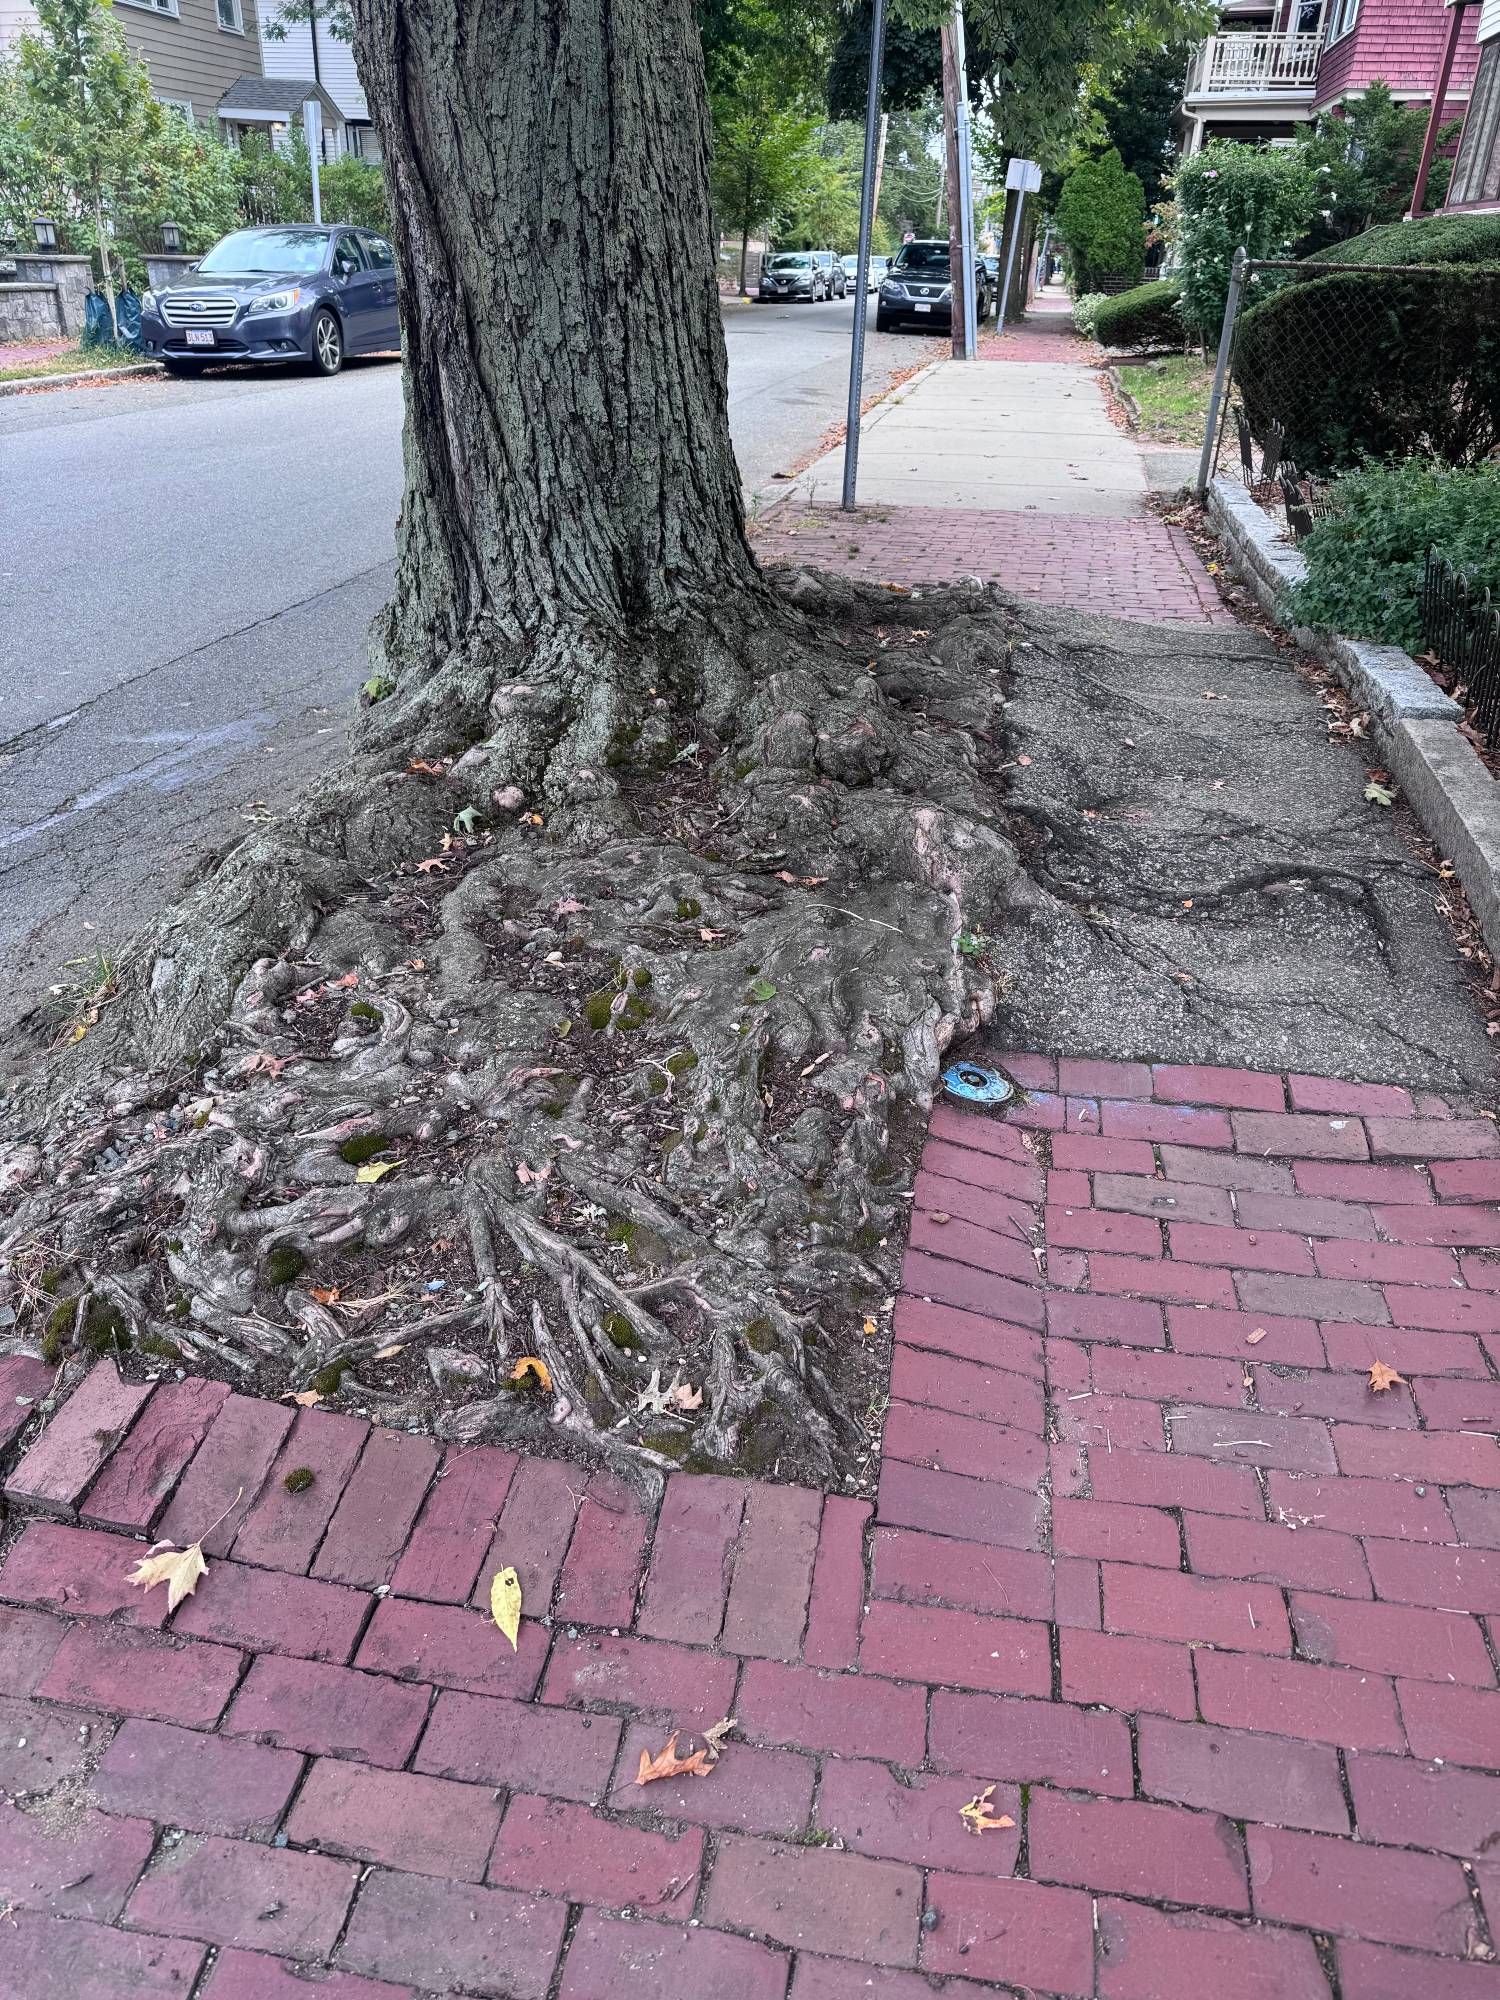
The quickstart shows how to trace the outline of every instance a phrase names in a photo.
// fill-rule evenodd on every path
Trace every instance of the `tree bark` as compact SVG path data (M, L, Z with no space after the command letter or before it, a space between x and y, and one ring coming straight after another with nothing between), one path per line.
M700 47L688 0L433 0L353 0L361 72L389 177L407 362L406 489L398 537L398 576L382 640L392 676L431 673L450 658L571 628L618 647L643 629L669 629L695 610L754 584L726 415L726 369L707 193L708 126Z

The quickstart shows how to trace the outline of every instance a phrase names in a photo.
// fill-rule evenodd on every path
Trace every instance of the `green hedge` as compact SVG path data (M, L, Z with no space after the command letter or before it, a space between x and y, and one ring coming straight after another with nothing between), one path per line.
M1294 282L1244 314L1236 334L1235 378L1256 439L1279 429L1285 454L1304 473L1336 472L1368 458L1419 457L1454 465L1478 463L1500 446L1500 269L1500 265L1456 269L1439 279L1397 269L1336 274Z
M1316 253L1304 261L1393 266L1436 263L1481 264L1500 263L1500 213L1481 215L1454 215L1379 226Z
M1185 344L1185 327L1179 309L1181 285L1174 279L1149 282L1105 300L1092 314L1093 336L1105 345L1122 348L1181 347Z
M1419 592L1426 551L1433 545L1473 583L1500 591L1500 464L1489 464L1459 471L1413 460L1397 466L1370 465L1342 476L1330 491L1334 511L1300 545L1308 564L1308 578L1293 591L1290 603L1299 621L1348 636L1385 641L1420 651Z

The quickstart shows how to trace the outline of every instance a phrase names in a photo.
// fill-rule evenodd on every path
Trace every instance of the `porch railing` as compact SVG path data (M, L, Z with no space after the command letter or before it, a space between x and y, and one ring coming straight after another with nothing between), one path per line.
M1323 38L1321 33L1229 33L1210 37L1196 52L1186 83L1185 97L1274 94L1292 90L1310 90L1314 83Z

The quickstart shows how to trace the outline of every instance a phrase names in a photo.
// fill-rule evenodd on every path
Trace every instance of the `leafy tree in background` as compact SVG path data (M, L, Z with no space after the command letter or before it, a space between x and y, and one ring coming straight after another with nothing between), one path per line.
M1224 313L1234 251L1243 244L1252 258L1287 257L1307 226L1317 204L1314 178L1295 149L1255 147L1217 139L1182 164L1172 181L1177 216L1176 243L1182 274L1181 313L1186 324L1205 342L1217 337Z
M1068 252L1077 289L1085 293L1101 289L1101 281L1125 279L1132 283L1139 279L1144 260L1145 198L1139 177L1125 170L1119 152L1113 149L1098 158L1081 162L1065 180L1056 209L1056 224Z
M94 252L99 262L114 335L118 341L114 255L108 221L128 208L138 192L141 165L160 139L168 113L154 100L146 67L129 51L103 0L36 0L37 27L20 36L15 49L13 94L18 102L20 140L35 178L36 191L59 211L72 239Z
M1398 105L1385 81L1373 81L1360 95L1342 100L1337 109L1325 112L1298 134L1296 151L1300 164L1313 178L1317 200L1310 224L1298 245L1298 255L1310 255L1379 224L1400 222L1410 202L1429 118L1425 107ZM1439 153L1434 160L1428 187L1429 206L1441 206L1453 163Z
M739 286L745 293L749 238L759 231L773 232L806 199L823 163L818 159L813 122L793 111L766 112L750 109L724 116L715 128L710 187L714 217L720 227L740 236Z
M1186 42L1142 51L1098 92L1094 107L1101 130L1101 148L1117 150L1126 169L1140 179L1148 212L1156 210L1177 151L1175 115L1180 102L1191 47Z

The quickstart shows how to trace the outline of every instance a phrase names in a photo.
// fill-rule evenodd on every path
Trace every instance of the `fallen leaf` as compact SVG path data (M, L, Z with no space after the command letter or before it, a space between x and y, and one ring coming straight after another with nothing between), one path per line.
M569 897L561 900L554 906L554 915L569 915L582 912L586 906L576 898Z
M311 1288L311 1296L318 1303L325 1306L330 1306L338 1302L342 1295L340 1286Z
M877 1321L871 1317L865 1317L862 1322L862 1331L867 1336L873 1336L878 1330Z
M986 1787L960 1809L960 1815L965 1823L966 1830L976 1835L988 1830L1013 1828L1016 1822L1009 1815L991 1816L987 1805L994 1793L995 1784Z
M1384 1392L1399 1384L1405 1385L1406 1379L1386 1364L1378 1360L1371 1364L1369 1372L1369 1385L1372 1391Z
M522 1590L516 1570L508 1566L497 1572L492 1580L490 1592L490 1611L495 1624L510 1641L514 1650L518 1650L518 1637L522 1606Z
M453 824L455 830L466 835L473 835L481 824L481 816L473 805L462 809L455 817Z
M385 1347L377 1351L372 1358L377 1361L389 1360L398 1356L404 1351L404 1343L396 1343Z
M238 1074L246 1076L263 1072L277 1079L293 1058L275 1056L265 1050L258 1050L245 1057L238 1067Z
M447 863L439 857L431 857L420 861L416 865L417 872L429 874L436 872L447 872Z
M1028 767L1032 764L1033 760L1029 755L1022 755L1017 757L1016 761L1019 766Z
M700 1748L687 1758L680 1758L675 1754L680 1732L674 1731L663 1749L653 1758L647 1750L642 1749L635 1783L639 1786L661 1779L683 1775L706 1776L711 1770L713 1760L706 1749Z
M701 1389L695 1389L689 1384L684 1383L667 1391L669 1401L677 1408L684 1411L695 1410L702 1406L703 1397Z
M444 763L417 758L410 761L408 768L410 772L436 776L444 775L445 768Z
M358 987L359 982L359 974L355 971L351 971L326 983L329 991Z
M1365 786L1363 795L1365 799L1384 807L1390 807L1394 802L1394 793L1387 787L1372 780Z
M157 1551L141 1557L127 1576L127 1582L148 1590L164 1582L168 1589L168 1612L173 1611L184 1598L193 1594L199 1580L208 1570L200 1542L179 1550L169 1543L156 1545Z
M776 997L777 987L770 981L762 977L756 979L750 987L750 998L761 1005Z
M316 1406L323 1400L321 1393L312 1388L299 1392L284 1392L280 1399L289 1400L299 1407L308 1408Z
M702 1732L704 1744L711 1762L715 1762L721 1754L724 1740L730 1730L737 1726L737 1718L725 1717L719 1722Z
M946 1225L951 1219L949 1212L935 1211L930 1214L929 1219L936 1225Z
M386 1175L400 1166L401 1161L371 1161L359 1166L356 1171L356 1182L360 1184L370 1184L378 1182Z
M534 812L521 815L523 823L541 827L544 823L543 816Z
M543 1182L551 1176L551 1164L545 1164L538 1170L521 1161L516 1168L516 1178L523 1185Z
M665 1416L676 1410L691 1410L702 1406L702 1393L682 1381L682 1372L680 1366L674 1373L672 1380L664 1389L661 1384L659 1368L653 1369L650 1381L638 1394L636 1410Z
M510 1373L509 1379L514 1382L524 1382L528 1376L534 1376L538 1387L544 1392L550 1392L552 1385L550 1370L544 1361L535 1356L525 1356L518 1359Z
M1266 1337L1267 1330L1263 1328L1257 1328L1246 1336L1246 1344L1256 1345Z

